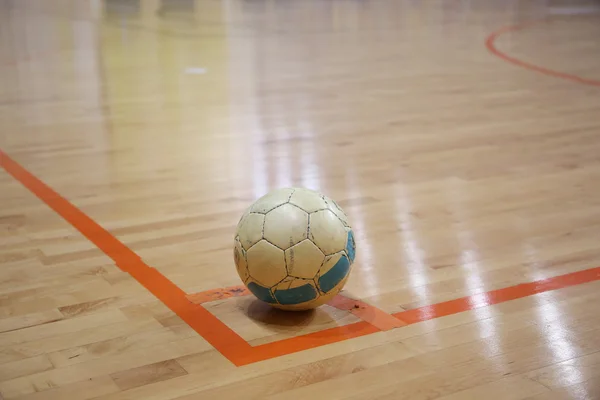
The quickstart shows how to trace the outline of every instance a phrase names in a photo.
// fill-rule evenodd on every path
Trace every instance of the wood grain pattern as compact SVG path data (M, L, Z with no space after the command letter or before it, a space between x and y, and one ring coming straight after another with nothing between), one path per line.
M6 363L0 365L0 375L5 380L16 378L29 375L48 370L53 369L54 367L46 355L41 355L30 358Z
M108 231L119 242L187 294L240 285L231 255L233 230L246 205L269 190L280 186L303 186L324 192L344 207L356 232L357 261L346 287L347 295L392 314L518 285L600 267L600 157L600 92L595 83L600 81L600 5L596 0L504 1L365 1L307 0L299 2L226 0L0 1L0 149ZM531 400L600 399L600 282L594 281L523 297L517 289L507 301L237 367L127 272L131 264L120 265L0 167L0 400L68 400L317 399L466 399ZM253 346L358 321L352 313L330 307L293 316L271 311L249 297L217 298L204 306Z
M186 375L188 373L174 360L169 360L152 364L116 373L110 375L113 380L121 390L125 390L149 384L174 378L180 376Z

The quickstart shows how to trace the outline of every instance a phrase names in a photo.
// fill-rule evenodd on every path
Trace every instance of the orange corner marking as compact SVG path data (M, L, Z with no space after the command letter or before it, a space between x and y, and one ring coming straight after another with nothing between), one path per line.
M144 263L140 257L92 219L0 150L0 164L5 170L111 258L120 269L128 273L162 302L206 340L225 357L238 366L288 354L376 332L377 328L365 322L360 322L262 345L253 347L200 304L196 304L192 301L203 302L245 294L238 286L225 291L214 290L188 297L185 292L158 271Z

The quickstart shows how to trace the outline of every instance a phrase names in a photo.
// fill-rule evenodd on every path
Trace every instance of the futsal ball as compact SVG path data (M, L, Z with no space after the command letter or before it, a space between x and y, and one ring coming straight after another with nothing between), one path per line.
M345 213L333 200L317 192L302 188L284 188L275 190L258 199L244 213L237 226L234 244L234 258L239 276L249 290L258 299L280 309L291 310L305 310L315 308L329 301L342 289L348 278L355 255L355 242L353 233Z

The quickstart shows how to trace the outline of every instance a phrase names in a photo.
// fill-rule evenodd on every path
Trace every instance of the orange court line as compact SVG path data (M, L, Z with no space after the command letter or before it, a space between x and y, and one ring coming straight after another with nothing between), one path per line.
M246 295L245 290L235 287L227 290L217 289L189 296L157 270L145 264L140 257L80 210L17 163L0 150L0 165L11 175L62 217L111 258L120 269L128 273L168 307L214 347L219 352L237 366L244 365L378 332L385 329L391 329L387 314L380 310L385 316L385 321L381 322L382 315L376 315L377 325L362 321L290 338L253 347L200 304L195 304L236 296ZM400 321L398 325L411 324L520 298L548 291L600 280L600 266L546 279L522 284L393 314ZM333 306L344 309L367 303L349 299L342 300L333 300ZM371 306L365 306L365 310L378 310Z
M529 296L536 294L600 280L600 267L588 269L574 272L537 281L530 282L482 293L472 295L457 299L396 313L392 315L408 324L415 323L467 311Z
M550 76L583 84L593 86L600 87L600 81L549 69L544 67L529 63L515 57L511 56L497 48L495 43L498 38L502 35L509 32L515 32L523 30L537 24L550 21L546 20L538 20L523 23L518 25L508 26L499 29L488 36L485 41L485 45L489 52L505 61L530 70Z
M112 259L121 270L128 273L162 302L228 359L235 363L236 357L253 351L251 346L242 338L223 324L213 315L203 307L190 302L183 291L157 270L146 265L140 257L80 210L13 160L5 153L0 150L0 165L11 175L74 227Z

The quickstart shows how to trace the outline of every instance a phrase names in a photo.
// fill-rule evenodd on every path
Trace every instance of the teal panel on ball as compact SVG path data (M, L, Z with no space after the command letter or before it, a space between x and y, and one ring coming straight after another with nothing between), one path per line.
M299 304L315 299L317 296L317 292L315 288L311 284L307 284L298 287L287 289L275 290L275 296L276 300L282 305L290 305Z
M326 293L333 289L337 285L346 277L350 269L350 263L348 259L345 255L342 255L335 265L328 271L324 274L320 276L319 281L318 279L320 289Z
M263 301L267 303L276 303L276 302L270 290L270 289L267 288L257 284L254 282L250 282L247 286L248 288L258 299Z
M349 258L351 263L353 263L355 258L356 245L355 242L354 236L352 230L349 230L348 232L346 248L346 252Z

